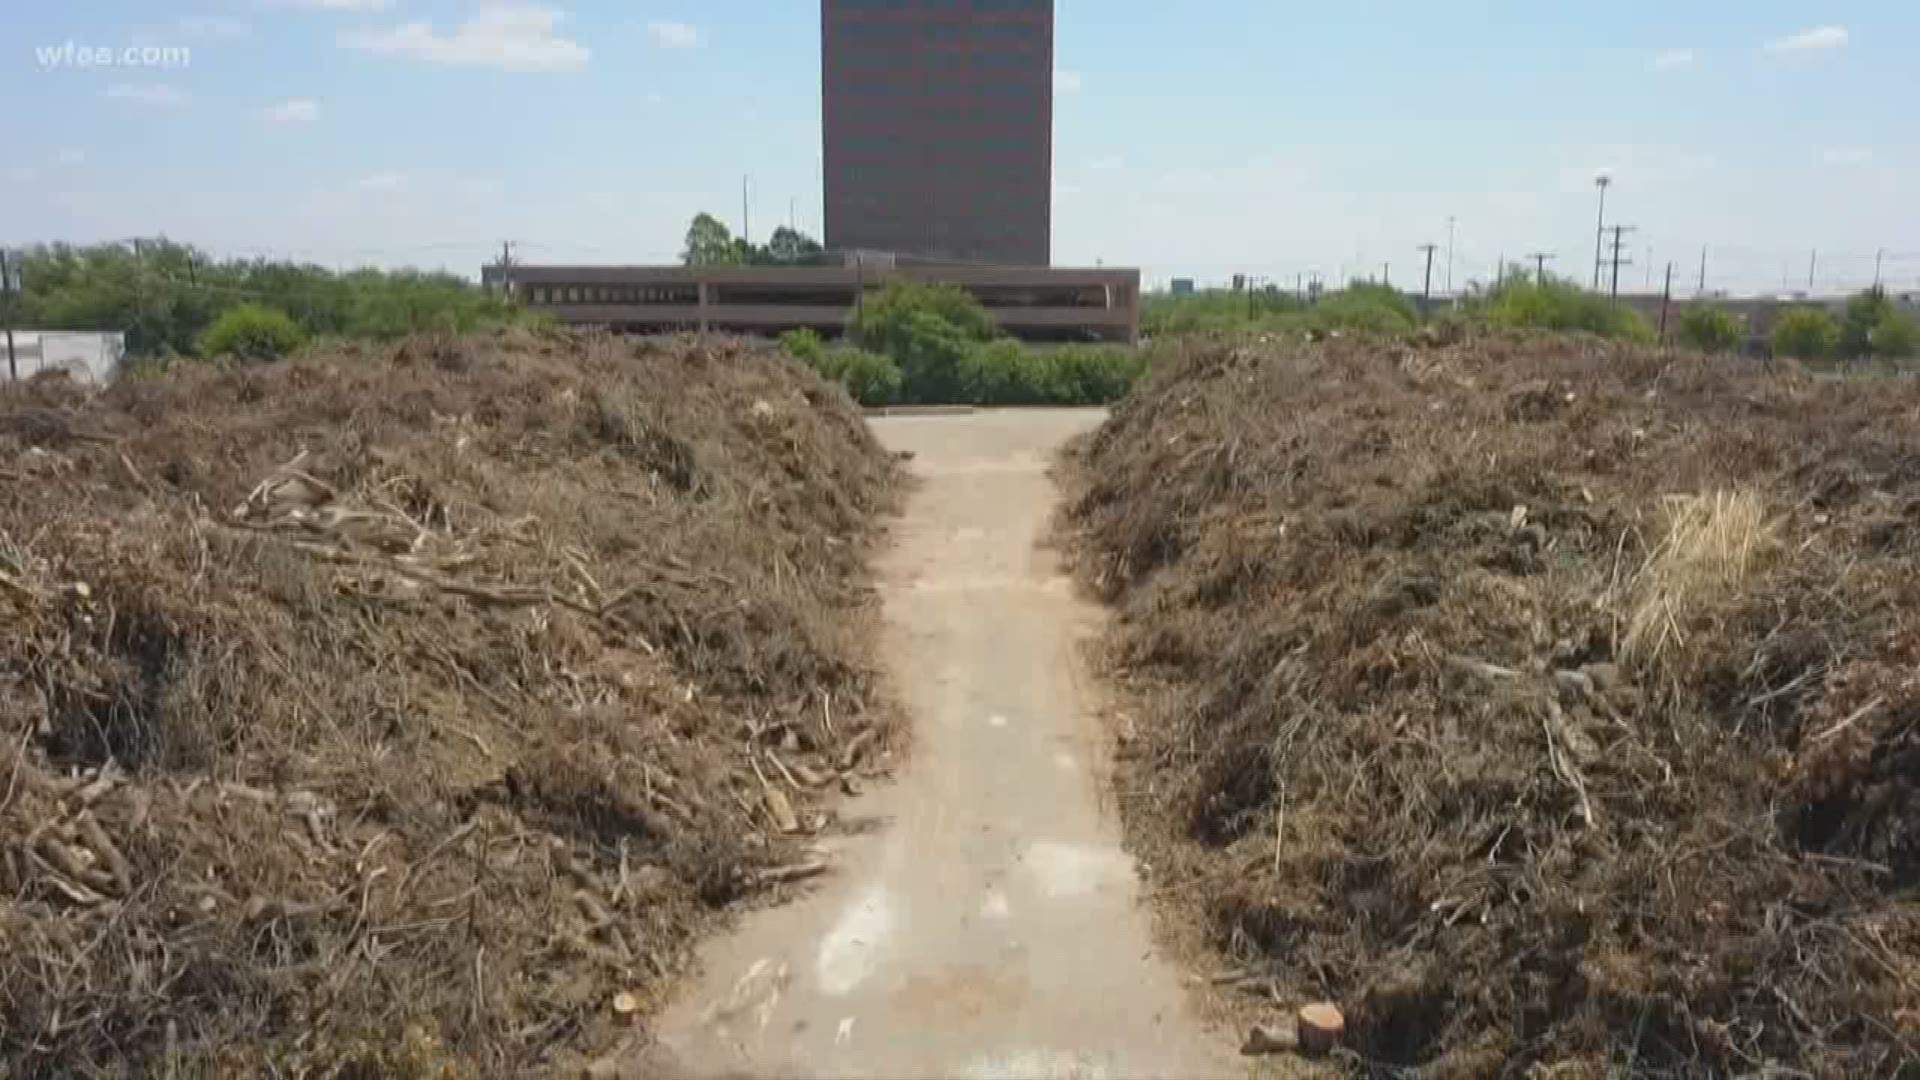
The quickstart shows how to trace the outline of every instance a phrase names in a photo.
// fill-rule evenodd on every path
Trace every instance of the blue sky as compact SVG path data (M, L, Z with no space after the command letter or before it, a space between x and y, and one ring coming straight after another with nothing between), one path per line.
M1811 253L1821 289L1867 284L1882 249L1889 282L1920 290L1920 135L1911 111L1920 98L1920 7L1909 0L1559 3L1284 3L1254 0L1058 0L1055 263L1141 265L1151 278L1378 274L1387 263L1397 284L1418 282L1419 243L1440 243L1439 286L1452 216L1455 284L1490 274L1499 257L1550 250L1561 272L1591 274L1596 172L1614 176L1608 217L1637 227L1623 279L1637 287L1670 259L1690 285L1707 245L1710 285L1744 291L1804 287ZM639 262L672 259L690 215L709 208L739 226L742 175L750 175L754 233L788 219L819 232L818 3L808 0L11 0L0 13L7 163L0 164L0 243L169 235L226 254L296 257L329 264L445 266L468 274L510 237L531 261ZM185 66L90 66L41 58L71 42L80 47L187 47Z

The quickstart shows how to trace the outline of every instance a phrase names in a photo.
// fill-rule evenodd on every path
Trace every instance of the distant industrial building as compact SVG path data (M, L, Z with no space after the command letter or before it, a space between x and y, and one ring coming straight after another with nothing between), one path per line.
M822 81L825 244L830 250L886 252L947 261L1042 267L1050 263L1053 122L1054 0L822 0Z
M870 263L860 259L844 266L804 267L700 266L513 266L510 271L512 291L528 306L566 324L604 327L621 332L723 331L769 335L804 326L833 337L842 331L863 297L895 280L949 284L963 289L976 298L1006 333L1030 341L1131 343L1137 339L1140 313L1139 270L996 267ZM504 274L497 265L482 270L488 288L501 286Z
M979 301L1005 332L1028 341L1137 341L1141 294L1138 269L1051 269L1054 0L822 0L825 237L829 266L490 266L482 274L489 287L504 286L529 306L564 323L640 333L692 330L774 334L803 326L831 335L843 330L865 296L894 280L947 284L963 289Z
M16 376L22 380L47 372L62 372L80 383L110 383L117 375L125 355L125 336L121 332L87 331L16 330L11 333L11 356L6 336L0 334L0 380Z

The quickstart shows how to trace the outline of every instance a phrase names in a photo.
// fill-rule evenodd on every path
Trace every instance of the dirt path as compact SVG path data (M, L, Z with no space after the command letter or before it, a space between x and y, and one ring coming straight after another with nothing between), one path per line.
M843 842L836 876L809 899L758 914L703 953L705 976L662 1018L661 1043L650 1070L688 1077L1205 1077L1242 1073L1191 1017L1177 974L1157 957L1113 811L1096 780L1100 752L1076 642L1096 626L1097 611L1075 599L1052 554L1038 547L1058 494L1045 473L1060 443L1100 421L1093 411L1021 411L954 417L894 417L875 424L892 448L913 451L922 480L882 564L886 618L885 661L913 716L916 745L899 781L845 807L847 816L876 821L872 834Z

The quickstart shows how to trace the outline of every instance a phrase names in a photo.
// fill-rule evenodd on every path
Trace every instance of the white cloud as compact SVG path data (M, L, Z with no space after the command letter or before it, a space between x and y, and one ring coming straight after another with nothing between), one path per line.
M1767 52L1777 53L1829 50L1843 48L1849 43L1850 37L1848 30L1840 26L1824 26L1770 42L1766 47Z
M56 161L59 165L67 167L76 167L85 163L86 157L85 151L75 148L67 148L57 152Z
M1825 149L1821 156L1822 163L1831 167L1855 167L1873 164L1874 156L1870 149L1855 147L1834 147Z
M449 32L441 33L430 22L418 21L379 30L345 30L338 36L341 46L381 55L453 66L488 67L517 72L565 72L585 69L591 55L585 46L556 32L565 17L561 12L535 4L500 2L489 4Z
M654 21L647 24L647 33L653 44L662 48L682 49L695 47L701 42L699 29L687 23L668 21Z
M263 109L263 116L269 123L283 125L293 125L309 123L318 118L320 110L319 103L311 99L291 99Z
M392 191L406 186L408 178L405 173L394 171L380 171L361 176L357 186L363 190L376 191Z
M1083 79L1080 73L1058 69L1055 73L1055 90L1057 94L1077 94L1083 89Z
M392 0L266 0L267 6L285 8L296 8L340 12L355 12L364 13L382 11L391 6Z
M191 99L190 92L169 84L112 84L102 91L102 96L108 99L126 101L152 107L167 108L185 106Z
M1695 65L1696 56L1693 50L1681 48L1662 51L1655 56L1652 62L1653 69L1660 71L1677 71L1690 69Z

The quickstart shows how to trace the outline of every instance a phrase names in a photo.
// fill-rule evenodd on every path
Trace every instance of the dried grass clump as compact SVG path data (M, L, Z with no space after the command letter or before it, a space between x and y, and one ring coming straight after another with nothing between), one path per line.
M1908 1077L1920 1062L1920 537L1920 383L1824 381L1784 369L1567 338L1495 336L1449 341L1185 342L1161 352L1146 383L1080 451L1072 511L1088 578L1120 607L1111 660L1138 695L1118 779L1123 813L1169 911L1197 931L1260 1002L1335 999L1347 1009L1351 1045L1335 1067L1357 1076Z
M1663 508L1667 516L1665 534L1636 579L1632 607L1622 641L1622 657L1631 663L1656 664L1669 647L1685 648L1686 629L1745 588L1778 544L1760 497L1750 490L1668 498Z
M762 810L768 784L788 785L809 832L829 821L814 797L850 766L849 746L885 747L889 728L865 665L866 545L893 495L894 468L846 397L771 348L711 337L629 343L608 336L509 332L308 354L283 364L227 369L188 364L93 395L53 379L0 390L0 1075L493 1076L549 1072L629 1038L722 911L813 862Z

